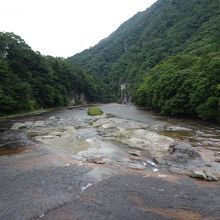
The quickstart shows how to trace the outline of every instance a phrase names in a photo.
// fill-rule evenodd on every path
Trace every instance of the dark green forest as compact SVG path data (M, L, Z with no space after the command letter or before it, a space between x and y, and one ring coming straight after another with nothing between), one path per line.
M138 13L119 27L116 31L93 47L66 59L42 55L38 52L33 51L20 37L12 33L0 33L0 115L43 108L66 106L73 98L76 104L80 104L82 93L87 102L106 102L119 101L121 96L120 85L125 83L127 92L131 97L133 102L138 105L148 107L167 115L176 116L198 117L205 120L220 121L220 0L158 0L155 4L143 12Z
M18 36L12 33L0 33L0 115L8 114L32 110L40 108L47 108L67 105L71 99L75 98L76 104L80 104L80 95L83 93L87 101L92 102L97 101L101 102L105 101L105 91L102 86L101 82L94 77L62 58L56 58L48 56L43 56L39 53L34 51Z
M120 84L126 83L127 89L132 97L132 101L139 105L150 107L164 114L175 116L182 116L199 117L206 120L211 120L220 122L220 0L158 0L154 5L145 11L137 14L123 24L113 33L108 37L100 42L95 46L69 58L71 62L82 67L87 71L101 78L110 91L111 97L106 97L110 100L118 100L120 96Z

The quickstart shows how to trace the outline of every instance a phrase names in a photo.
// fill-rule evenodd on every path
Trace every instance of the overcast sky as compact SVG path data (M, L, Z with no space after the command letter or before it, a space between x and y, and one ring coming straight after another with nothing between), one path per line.
M143 11L155 2L157 0L0 0L0 31L14 32L16 34L22 37L33 50L38 51L45 55L49 55L67 57L81 51L94 45L114 31L122 23L131 17L139 11Z

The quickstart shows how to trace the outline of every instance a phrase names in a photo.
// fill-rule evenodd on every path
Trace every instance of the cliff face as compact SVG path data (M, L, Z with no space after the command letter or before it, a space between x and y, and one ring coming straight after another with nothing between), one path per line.
M129 92L128 85L129 84L124 83L120 85L121 91L120 89L121 94L120 101L121 104L130 104L131 102L131 96Z
M69 102L68 105L69 106L80 105L84 105L88 103L89 103L89 99L88 101L84 93L80 93L82 94L77 94L71 97Z

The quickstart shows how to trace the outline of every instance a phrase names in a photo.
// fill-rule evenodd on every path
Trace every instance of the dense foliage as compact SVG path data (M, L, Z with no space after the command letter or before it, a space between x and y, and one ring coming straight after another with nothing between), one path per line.
M70 99L74 98L77 104L80 100L80 95L83 93L88 101L102 101L105 99L104 95L104 91L100 83L92 76L88 74L66 60L61 58L45 57L39 53L35 52L18 36L12 33L0 33L0 114L9 114L9 113L35 109L40 108L62 106L67 105Z
M101 76L104 82L110 86L111 93L117 98L120 96L120 84L126 83L130 92L133 96L133 99L137 104L149 106L166 114L177 115L197 116L206 119L220 121L220 10L220 0L158 0L152 7L143 12L139 13L123 24L112 34L94 47L72 57L68 59L74 63L83 67L88 71L96 75Z
M144 81L136 92L136 102L140 105L146 105L151 106L165 114L174 115L198 116L204 119L220 120L220 53L212 53L203 58L191 55L179 55L161 63L151 70L146 76Z

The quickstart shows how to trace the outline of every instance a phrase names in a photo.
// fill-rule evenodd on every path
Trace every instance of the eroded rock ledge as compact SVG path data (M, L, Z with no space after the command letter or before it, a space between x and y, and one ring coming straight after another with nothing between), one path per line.
M161 131L168 131L178 129L185 132L190 132L190 129L175 126L171 127L167 127L162 124L152 126L142 123L124 119L104 116L98 117L90 117L83 121L77 120L70 122L66 121L61 118L51 117L46 120L38 121L34 122L30 121L14 124L10 129L17 130L21 130L27 133L28 137L46 145L52 150L61 150L69 152L76 159L87 161L91 163L104 164L102 163L116 164L134 169L144 170L145 169L152 169L155 173L160 169L167 170L176 173L186 174L194 178L198 178L213 181L218 180L220 171L219 163L211 161L208 157L206 158L199 153L196 148L192 147L189 143L182 142L173 138L162 135Z

